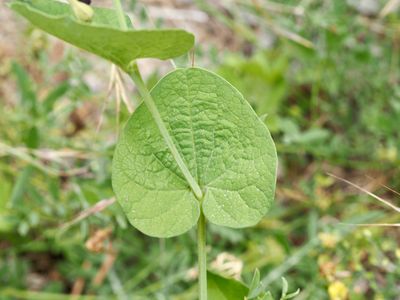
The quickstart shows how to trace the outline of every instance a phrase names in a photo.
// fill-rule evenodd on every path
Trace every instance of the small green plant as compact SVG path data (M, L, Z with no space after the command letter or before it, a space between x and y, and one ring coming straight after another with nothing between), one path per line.
M258 269L256 269L254 273L252 281L249 287L248 297L245 297L245 300L274 300L273 296L272 296L271 292L263 290L262 285L260 281L260 273ZM294 292L290 293L288 293L289 287L289 285L287 281L283 276L282 279L282 291L279 300L287 300L295 298L300 292L300 289L298 289Z
M206 231L206 222L234 228L241 228L255 225L266 214L273 200L276 181L277 156L274 143L267 128L240 93L224 79L209 71L195 67L174 70L167 75L150 91L146 88L135 60L142 58L170 59L185 54L194 46L194 36L186 31L172 29L150 30L135 30L129 19L123 12L119 0L114 1L115 9L91 8L84 4L71 1L71 6L51 0L14 0L9 6L37 27L63 40L106 59L118 66L132 78L143 99L143 104L139 106L129 119L117 144L113 160L112 183L117 199L131 224L140 231L150 236L164 238L181 235L197 224L199 279L199 299L207 300ZM209 288L213 290L212 284L217 285L221 280L210 274ZM284 285L284 295L280 299L290 299L286 295L288 285ZM267 294L259 294L257 299L270 299ZM237 299L243 299L245 294Z

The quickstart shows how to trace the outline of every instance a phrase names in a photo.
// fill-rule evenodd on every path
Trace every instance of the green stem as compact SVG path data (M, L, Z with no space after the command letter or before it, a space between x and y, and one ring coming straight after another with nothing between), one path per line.
M189 185L194 194L199 201L203 198L203 194L198 184L191 174L176 147L163 121L155 103L152 98L149 91L144 83L137 65L136 62L133 62L129 69L129 73L135 84L139 92L142 97L144 102L151 114L162 136L173 156ZM120 0L113 0L115 9L117 12L119 21L121 28L126 30L127 26L125 17L124 12Z
M152 116L160 132L170 151L188 183L196 198L200 201L203 199L203 194L201 189L196 181L193 177L176 147L164 123L153 99L142 78L136 62L133 62L129 69L129 73L143 99L145 104ZM207 300L207 272L206 249L206 223L204 214L201 209L198 225L197 237L198 241L198 254L199 276L199 300ZM121 28L125 30L128 29L120 0L114 0L114 5L117 12Z
M163 138L172 154L174 159L178 165L194 194L199 201L203 198L203 194L198 184L190 172L171 137L163 121L155 103L151 96L149 91L145 85L136 64L134 64L131 69L130 75L134 82L139 92L143 98L144 102L151 114Z
M206 222L205 217L202 211L201 211L197 227L197 233L198 255L198 261L199 283L199 300L207 300L207 270L206 247Z

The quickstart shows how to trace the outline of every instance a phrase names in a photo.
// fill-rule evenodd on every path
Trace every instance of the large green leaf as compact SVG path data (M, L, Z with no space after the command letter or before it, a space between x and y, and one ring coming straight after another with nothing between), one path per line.
M133 30L132 28L126 31L118 29L118 22L116 14L114 10L103 8L94 8L94 15L93 19L90 23L77 20L73 14L71 9L68 5L52 0L14 0L10 5L11 8L23 16L36 26L45 31L65 41L83 49L96 54L115 63L124 69L126 69L130 62L139 58L153 58L166 59L182 55L188 51L194 45L194 39L193 35L185 31L172 29L160 30Z
M177 69L163 78L152 90L151 94L170 133L179 151L193 176L205 194L202 205L205 216L210 222L231 227L246 227L256 224L265 214L273 201L276 178L276 168L277 160L275 147L267 128L260 120L241 94L230 84L215 74L199 68ZM150 236L165 237L178 235L190 229L198 221L200 203L194 196L159 132L147 108L142 103L130 118L120 138L114 155L112 176L114 192L133 226Z
M208 298L215 300L244 300L248 293L248 288L240 282L233 279L226 278L218 275L211 272L207 272L207 284Z

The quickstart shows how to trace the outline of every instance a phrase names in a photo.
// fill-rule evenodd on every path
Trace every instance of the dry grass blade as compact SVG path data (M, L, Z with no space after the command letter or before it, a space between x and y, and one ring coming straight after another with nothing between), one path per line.
M0 156L4 155L8 155L13 156L35 167L40 170L49 175L56 176L60 175L59 174L58 170L56 170L43 164L41 161L34 158L25 151L21 149L14 147L9 146L0 142Z
M134 108L127 95L124 83L120 69L116 65L112 64L110 71L110 78L107 90L107 96L103 103L101 112L99 120L96 129L96 133L98 133L100 129L104 119L104 115L108 98L111 94L111 93L114 88L116 100L116 104L117 124L119 124L119 120L120 106L121 100L125 105L129 113L133 113Z
M64 161L59 158L73 155L72 151L69 154L60 152L53 150L45 150L45 152L40 152L40 150L32 151L29 149L21 147L14 147L4 144L0 142L0 156L7 155L15 157L31 165L45 173L52 176L63 176L67 177L79 175L86 173L88 171L86 167L69 169L65 171L50 167L41 161L44 160L50 161L61 164ZM51 155L44 157L44 153L51 153ZM65 164L63 163L63 164L65 168ZM38 158L34 156L38 156Z
M115 250L114 250L110 240L109 244L108 251L107 251L102 264L92 281L93 286L100 286L103 282L107 275L111 269L117 257L117 254Z
M360 226L365 226L382 227L400 227L400 223L338 223L343 225Z
M400 192L399 192L384 184L380 184L380 185L393 193L399 196L400 196ZM373 178L369 176L365 176L368 178L372 180Z
M400 193L397 191L391 188L386 185L382 185L382 186L395 194L400 196Z
M71 296L72 294L71 300L79 299L79 298L75 296L80 295L81 295L84 290L85 284L85 279L82 277L78 277L75 281L72 287ZM91 266L91 263L87 260L85 260L82 265L82 269L85 271L89 270Z
M280 35L289 39L307 48L313 49L314 48L314 44L310 41L295 33L288 30L284 28L279 27L275 24L272 24L271 22L271 26L274 31L277 35Z
M260 3L256 0L252 0L253 5L262 16L265 17L264 21L270 26L273 32L278 35L286 38L307 48L313 49L314 48L314 44L310 41L297 34L286 29L281 27L273 22L270 18L269 14L264 10Z
M129 113L133 113L134 109L127 96L126 91L123 80L121 71L117 67L116 74L116 78L115 76L116 83L115 81L116 88L118 87L119 92L121 100L123 101L127 108L129 112Z
M281 13L292 14L296 16L304 16L305 11L303 7L301 6L292 6L282 3L275 2L271 1L262 1L262 3L258 2L257 0L257 4L267 10L276 13Z
M367 194L388 206L398 212L400 212L400 208L396 206L384 199L378 196L359 186L345 179L331 173L326 174L330 176L348 184L363 192ZM363 226L382 227L400 227L400 223L339 223L343 225L356 226ZM394 192L397 194L399 193L395 191L390 188L383 185L385 187Z
M116 66L113 64L111 64L109 81L106 96L102 104L102 107L98 123L96 127L96 134L98 134L102 125L104 118L104 116L108 100L111 94L113 88L115 84L115 80Z
M385 5L382 10L381 10L379 14L379 18L384 18L389 14L395 11L400 5L400 0L389 0Z
M86 153L81 151L77 151L72 149L64 148L59 150L55 150L46 148L40 149L30 149L26 148L27 151L30 152L29 151L34 155L40 159L55 161L60 162L60 163L64 162L66 158L83 159L89 159L92 157L91 154Z
M101 200L98 202L93 206L85 210L78 214L79 215L72 220L60 226L62 231L66 230L68 228L93 214L100 212L106 208L112 205L116 201L114 197L113 198L105 199Z
M400 208L394 205L388 201L380 197L361 187L345 179L331 173L327 173L327 175L328 175L339 180L348 184L363 192L367 194L384 204L388 206L397 212L400 212Z

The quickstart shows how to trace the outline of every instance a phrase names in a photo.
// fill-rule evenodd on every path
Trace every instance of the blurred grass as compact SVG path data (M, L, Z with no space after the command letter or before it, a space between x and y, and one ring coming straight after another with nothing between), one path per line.
M399 216L353 188L328 176L327 172L337 174L398 205L398 196L385 189L384 184L400 192L400 121L399 14L394 10L382 18L379 14L386 1L371 1L376 4L366 8L360 1L304 1L195 1L186 7L173 7L177 13L182 9L202 10L209 15L208 23L190 23L202 41L196 48L196 64L214 69L240 90L269 127L277 144L280 163L276 204L263 221L254 228L239 230L209 226L210 263L222 252L230 252L244 263L242 279L249 284L255 267L260 269L263 283L277 296L281 286L279 277L284 276L293 288L302 288L298 299L330 299L329 288L339 281L346 287L349 299L397 299L400 286L400 234L397 228L354 227L339 223L398 223ZM88 296L76 299L194 299L194 278L190 271L196 264L195 232L162 242L146 237L129 226L117 203L61 231L61 227L101 200L111 198L110 171L112 153L119 127L129 115L123 104L117 119L114 94L107 95L108 65L73 48L64 46L31 28L27 31L15 33L26 39L28 47L4 56L1 62L1 81L14 87L1 90L0 127L0 299L70 299L72 290ZM90 252L84 243L103 228L111 228L112 233L98 242L101 252ZM143 25L167 23L171 20L148 20L142 5L132 1L130 7ZM115 254L115 261L105 274L101 274L107 256ZM149 86L154 84L162 72L154 68L148 79ZM189 65L188 58L176 59L177 66ZM130 99L137 103L137 96L127 83ZM100 285L93 280L98 274L106 276ZM101 114L104 118L101 127L97 130Z

